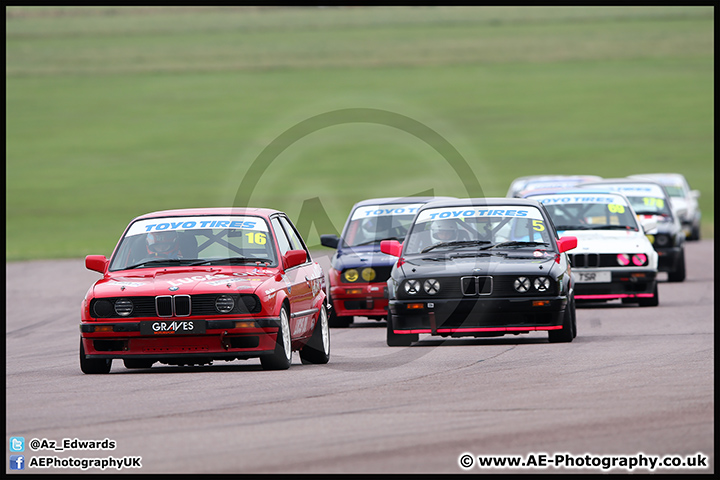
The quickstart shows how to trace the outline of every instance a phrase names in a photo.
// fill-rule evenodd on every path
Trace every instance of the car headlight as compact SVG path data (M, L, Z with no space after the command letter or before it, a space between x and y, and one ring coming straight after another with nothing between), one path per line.
M426 279L423 284L423 288L426 293L430 295L434 295L438 293L440 289L440 283L438 280L434 279Z
M94 314L97 317L108 317L112 316L113 310L113 305L110 301L101 299L95 301L93 308Z
M235 301L233 297L229 295L221 295L216 298L215 307L218 312L223 314L231 312L235 306Z
M242 300L245 305L248 312L254 313L260 311L261 307L256 296L254 295L242 295Z
M626 254L618 254L616 258L618 264L622 266L626 266L629 265L630 261L630 255Z
M412 280L407 280L404 284L404 289L407 294L414 295L418 293L420 289L420 283L418 280L410 279Z
M123 317L129 316L132 313L134 306L131 300L126 298L119 298L115 303L114 309L116 314Z
M632 261L634 265L638 266L642 266L646 264L648 259L646 255L644 254L636 254L632 256Z
M357 281L359 277L359 272L355 269L348 269L343 273L343 277L344 281L349 283L353 283Z
M526 293L530 288L530 284L531 286L530 280L526 277L518 277L514 282L514 287L517 292L522 293Z
M550 285L550 279L547 277L539 277L534 280L533 285L536 290L540 292L545 292L549 289Z
M671 245L671 239L669 235L663 234L656 234L655 237L655 244L660 247L665 247Z
M361 277L367 282L370 282L375 279L376 275L376 273L374 269L370 267L368 267L363 269L361 273Z

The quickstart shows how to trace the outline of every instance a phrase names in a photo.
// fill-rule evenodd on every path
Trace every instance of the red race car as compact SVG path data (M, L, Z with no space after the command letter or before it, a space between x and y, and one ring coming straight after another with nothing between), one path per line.
M394 239L402 242L420 206L430 201L441 199L448 199L452 197L429 197L382 198L374 198L361 201L354 205L346 221L341 237L330 234L321 235L321 245L336 249L331 262L328 278L330 290L330 327L348 327L354 320L354 315L376 320L385 320L387 316L388 301L385 293L392 266L398 259L380 252L380 244L382 240Z
M79 353L81 370L87 374L109 373L113 359L122 359L126 368L149 368L156 362L171 365L201 365L220 360L259 358L263 369L288 369L292 362L292 352L297 350L303 363L324 364L329 361L329 334L324 271L321 266L313 261L305 244L292 223L284 213L275 210L256 208L209 208L160 211L137 217L127 227L109 260L103 255L86 256L86 268L104 274L88 291L82 303Z

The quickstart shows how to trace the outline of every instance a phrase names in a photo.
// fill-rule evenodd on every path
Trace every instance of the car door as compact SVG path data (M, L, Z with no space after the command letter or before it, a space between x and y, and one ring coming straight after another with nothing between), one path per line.
M287 284L288 297L290 302L290 329L292 338L299 338L305 336L310 329L312 321L312 293L311 284L307 278L308 261L300 265L285 270L284 277ZM294 233L294 229L288 227L288 220L282 216L275 216L270 219L277 240L281 256L290 250L305 250L309 261L309 255L303 245L298 246L297 241L293 236L288 234L288 230Z

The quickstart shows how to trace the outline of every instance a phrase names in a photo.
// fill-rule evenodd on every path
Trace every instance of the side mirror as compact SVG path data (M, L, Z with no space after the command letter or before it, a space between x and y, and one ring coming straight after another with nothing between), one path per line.
M107 266L108 262L107 258L103 255L88 255L85 260L85 264L87 269L98 272L104 274Z
M573 236L567 236L565 237L561 237L558 241L558 246L561 253L577 248L577 237Z
M339 239L337 235L331 234L324 234L320 236L321 241L321 245L330 248L337 249L339 243Z
M657 220L654 218L642 218L640 222L642 227L642 228L646 234L650 234L654 232L657 228Z
M380 242L381 252L390 255L397 257L400 257L402 250L402 245L399 241L395 240L384 240Z
M700 191L698 190L692 190L691 189L690 194L693 198L698 199L701 195Z
M302 264L307 261L307 254L305 250L288 250L283 256L283 268L286 270Z

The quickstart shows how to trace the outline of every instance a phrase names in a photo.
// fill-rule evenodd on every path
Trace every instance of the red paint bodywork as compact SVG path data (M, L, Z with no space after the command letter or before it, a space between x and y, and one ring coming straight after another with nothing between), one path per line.
M312 335L322 307L326 299L325 277L321 266L312 260L307 250L291 250L280 256L274 230L271 226L272 243L281 265L273 267L265 264L181 266L129 269L112 272L108 270L110 262L104 255L89 255L86 259L86 268L102 273L103 277L90 287L81 305L81 343L87 358L144 359L174 364L192 364L194 358L224 360L251 358L273 352L278 331L277 323L282 305L288 305L292 351L300 350ZM220 293L239 294L256 294L262 307L257 313L204 315L200 316L164 317L153 316L125 318L97 318L91 314L90 303L95 298L140 297L216 294ZM144 215L132 221L160 217L185 217L197 215L235 215L261 217L268 221L271 216L283 213L275 210L254 208L209 208L163 211ZM208 322L205 334L142 335L134 326L146 321L164 322L199 320ZM241 338L257 337L257 345L244 346ZM253 322L242 326L233 323L242 321ZM121 245L118 241L113 256ZM97 343L98 340L116 341ZM228 328L228 321L234 324Z

